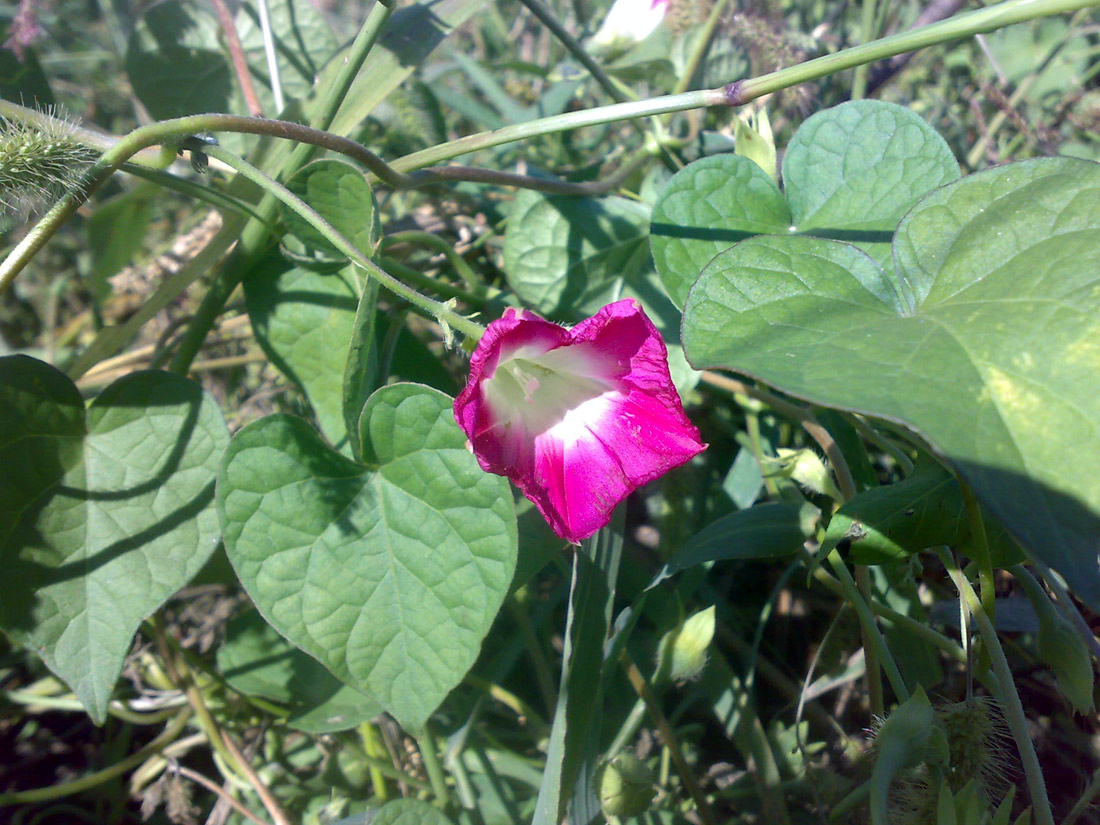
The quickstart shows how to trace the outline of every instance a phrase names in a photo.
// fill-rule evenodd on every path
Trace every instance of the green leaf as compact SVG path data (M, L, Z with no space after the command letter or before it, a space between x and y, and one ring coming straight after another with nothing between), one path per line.
M72 382L53 367L21 355L0 359L0 464L6 471L0 481L0 624L13 640L37 652L51 670L70 685L97 724L105 719L110 696L139 624L198 572L216 548L219 534L213 505L214 477L229 435L217 405L193 382L167 372L132 373L106 388L87 410Z
M648 209L642 204L619 197L597 199L550 196L528 190L520 193L513 202L504 243L504 267L509 283L520 298L545 316L561 316L568 313L590 314L615 298L622 280L629 280L642 271L649 259L646 244Z
M381 707L375 700L342 683L316 660L291 645L266 623L258 613L250 611L230 621L226 628L226 637L217 654L218 669L232 688L244 694L264 698L289 705L291 710L286 724L297 729L317 733L347 730L381 713Z
M791 139L783 163L785 199L768 175L746 158L724 154L697 160L673 177L654 207L651 242L657 269L675 304L682 308L689 288L710 259L734 243L754 235L803 233L852 241L882 264L889 266L889 240L900 219L925 192L959 178L958 166L946 142L917 115L902 107L878 101L853 101L819 113L806 120Z
M488 0L438 0L430 4L415 4L398 10L389 19L382 35L353 82L329 130L337 134L346 135L360 125L379 103L404 81L449 34L483 7ZM326 89L343 64L345 54L341 50L322 70L316 89ZM310 102L311 106L318 102L315 95Z
M362 272L353 266L328 274L290 264L273 252L258 263L244 280L246 303L256 339L276 367L303 390L313 407L322 431L333 446L344 449L348 442L343 403L343 377L348 354L348 343L355 334L356 309L362 284Z
M646 589L651 589L668 578L692 566L709 562L736 559L780 558L792 555L800 548L805 540L802 510L803 506L786 502L769 502L734 512L713 522L689 540L657 574Z
M757 234L786 232L792 223L786 201L773 180L750 159L724 153L697 161L676 174L662 191L654 207L650 229L653 258L658 272L674 304L682 310L690 286L710 259L737 241Z
M799 231L843 230L855 234L868 229L886 232L887 243L904 214L924 194L959 177L958 165L946 141L918 115L896 104L861 99L814 114L801 125L789 143L783 162L783 177L793 222Z
M1100 584L1095 537L1100 531L1100 476L1095 471L1100 413L1100 198L1100 166L1072 159L1044 159L990 169L933 192L909 213L896 232L895 257L906 295L873 261L850 245L813 238L752 238L720 254L708 265L689 296L684 321L684 347L693 366L732 368L818 404L877 416L913 428L956 466L986 507L1032 554L1059 570L1088 603L1100 606Z
M517 535L511 493L505 479L484 473L465 447L465 436L454 422L450 397L420 385L399 384L379 389L368 401L361 420L364 453L377 463L361 465L328 448L304 420L275 415L246 426L231 442L219 477L217 499L228 555L258 609L279 633L314 657L346 683L374 697L407 728L419 728L471 666L510 583L515 566Z
M303 200L361 252L366 257L372 257L382 236L377 207L371 187L362 173L348 162L332 159L322 159L306 165L287 181L287 188ZM322 236L320 232L280 201L281 215L290 232L311 249L320 253L328 260L344 261L347 257Z
M87 242L92 261L90 287L100 301L107 298L112 291L108 279L130 264L145 245L145 235L153 214L152 187L146 184L133 191L116 196L98 206L85 223Z
M27 48L21 61L10 48L0 49L0 98L20 103L25 106L45 110L56 103L47 78L37 57L35 48ZM6 42L11 21L0 21L0 42Z
M337 50L338 42L320 10L307 0L267 0L270 25L281 87L287 100L301 99L308 94L325 64ZM271 82L258 13L251 4L244 4L237 16L238 35L255 80L255 88L267 111L273 112L274 102L270 92Z
M424 801L413 799L398 799L386 803L370 820L373 825L451 825L451 821L436 807Z
M872 565L898 561L931 547L945 545L968 550L972 536L961 490L956 478L930 459L923 463L919 462L913 474L901 481L862 492L844 504L831 518L822 547L822 554L841 543L848 545L850 558L854 563ZM988 550L995 566L1004 567L1020 562L1019 547L988 513L983 513Z
M904 559L927 548L938 545L957 547L970 534L960 488L955 478L936 464L928 462L902 481L862 492L844 504L831 518L822 547L822 554L844 541L848 546L850 559L857 564L880 564Z
M221 29L213 13L194 2L161 2L146 9L131 34L125 65L134 93L156 121L204 112L233 112L234 83L230 66L220 46Z

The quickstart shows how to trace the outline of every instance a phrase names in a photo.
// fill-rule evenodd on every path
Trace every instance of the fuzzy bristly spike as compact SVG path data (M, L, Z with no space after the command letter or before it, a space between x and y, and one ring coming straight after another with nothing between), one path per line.
M46 112L52 118L43 125L26 123L0 118L0 210L27 213L45 209L63 194L76 186L83 174L95 157L95 153L74 139L74 125L52 112Z

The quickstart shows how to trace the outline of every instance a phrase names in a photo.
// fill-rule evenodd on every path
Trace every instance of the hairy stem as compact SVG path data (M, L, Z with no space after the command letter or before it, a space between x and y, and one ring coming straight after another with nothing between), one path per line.
M1019 750L1032 805L1038 825L1053 825L1053 817L1040 765L1028 727L1027 719L1006 658L993 624L965 575L956 564L951 554L946 550L939 550L938 554L971 614L975 619L989 655L992 669L997 681L1005 719Z

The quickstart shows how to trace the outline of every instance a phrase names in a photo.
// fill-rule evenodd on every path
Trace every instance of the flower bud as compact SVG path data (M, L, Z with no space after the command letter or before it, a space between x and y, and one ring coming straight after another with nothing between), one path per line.
M713 638L715 629L715 608L712 606L689 617L673 635L669 676L674 682L693 681L699 677L707 661L707 650Z
M790 478L810 492L826 495L838 501L842 501L843 497L836 486L829 471L824 462L813 450L807 449L794 450L780 447L777 452L777 474Z
M1090 654L1084 640L1069 621L1055 610L1040 613L1039 630L1037 636L1037 646L1040 657L1054 671L1060 689L1078 713L1091 713L1094 707L1093 696L1094 678Z
M735 154L746 157L762 169L774 180L778 181L777 152L769 119L765 109L761 108L756 114L745 113L737 119L735 133Z
M598 795L603 813L608 817L630 817L640 815L648 809L656 792L653 772L633 754L624 751L614 756L600 768L597 778Z

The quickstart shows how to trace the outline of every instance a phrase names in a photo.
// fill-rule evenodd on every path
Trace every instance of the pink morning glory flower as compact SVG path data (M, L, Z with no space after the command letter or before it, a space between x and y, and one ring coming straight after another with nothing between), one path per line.
M695 427L688 421L669 373L666 348L655 327L636 302L628 298L609 305L570 330L525 311L507 310L501 319L490 324L472 355L469 382L454 404L455 416L483 470L508 477L536 505L556 534L576 544L608 523L615 507L634 490L693 458L705 448Z

